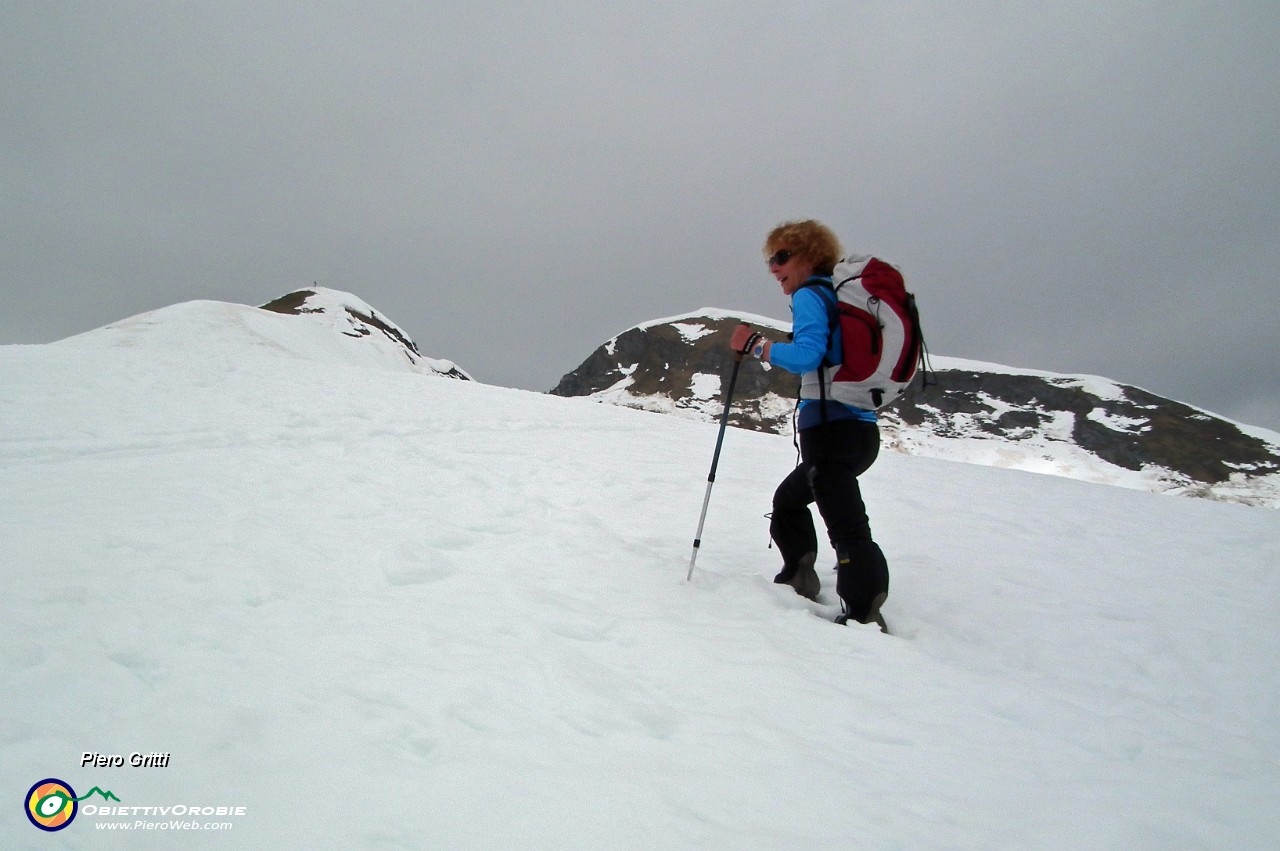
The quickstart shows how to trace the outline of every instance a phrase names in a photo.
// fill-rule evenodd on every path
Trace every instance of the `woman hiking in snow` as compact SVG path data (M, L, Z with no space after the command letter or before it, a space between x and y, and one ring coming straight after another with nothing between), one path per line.
M821 585L814 566L817 558L817 537L809 505L816 502L837 557L837 592L845 612L840 621L877 622L885 628L879 611L887 596L890 579L884 555L872 537L858 478L877 458L880 440L876 413L832 400L824 366L840 362L840 330L834 321L836 301L831 275L843 249L831 229L813 220L783 223L769 233L763 246L768 268L791 303L794 342L771 342L744 323L733 332L730 348L804 377L798 413L800 464L778 485L773 498L770 533L785 561L774 582L790 585L802 596L815 600Z

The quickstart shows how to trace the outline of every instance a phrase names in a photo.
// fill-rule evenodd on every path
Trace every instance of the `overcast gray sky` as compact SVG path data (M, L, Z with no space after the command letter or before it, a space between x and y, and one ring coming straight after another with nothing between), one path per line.
M787 319L787 306L760 259L763 234L783 219L819 217L856 248L898 263L918 297L933 352L1046 370L1099 374L1280 431L1280 293L1280 2L632 2L81 2L0 0L0 343L46 342L179 301L201 298L257 304L312 282L356 293L409 331L426 354L452 359L487 383L546 391L608 337L642 321L714 305Z

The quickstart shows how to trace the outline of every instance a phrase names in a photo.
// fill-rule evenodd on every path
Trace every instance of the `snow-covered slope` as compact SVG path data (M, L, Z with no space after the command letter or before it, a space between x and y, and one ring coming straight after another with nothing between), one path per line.
M159 358L184 360L190 355L237 361L269 354L343 365L433 374L470 381L470 376L451 361L423 356L409 335L358 297L346 292L313 286L286 294L259 308L238 304L207 301L185 302L129 318L54 344L93 351L104 346L139 349Z
M1236 423L1138 388L1097 376L1063 375L945 357L934 357L936 384L922 392L919 382L901 399L881 413L885 447L910 454L1066 476L1092 482L1280 509L1280 434ZM770 330L780 340L790 327L776 320L704 308L691 314L644 323L606 342L550 392L566 396L590 396L600 401L709 421L723 412L723 384L730 372L729 335L740 320ZM740 370L731 411L732 424L790 435L798 380L792 375L748 359Z
M741 848L1272 848L1280 831L1279 529L1272 513L887 452L864 479L874 527L890 558L894 582L886 613L897 637L814 617L835 603L810 604L771 582L777 555L765 547L769 493L795 457L787 437L735 429L727 437L693 583L683 581L716 431L710 424L329 358L302 357L271 333L226 333L224 306L190 305L63 345L0 347L0 693L5 697L0 742L0 848ZM87 797L71 825L52 838L30 825L17 804L35 782L60 778ZM170 755L165 768L82 766L84 753Z

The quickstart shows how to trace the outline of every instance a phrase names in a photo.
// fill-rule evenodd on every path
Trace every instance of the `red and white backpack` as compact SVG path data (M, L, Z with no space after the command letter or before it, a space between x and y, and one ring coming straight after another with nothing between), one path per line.
M871 255L852 255L836 263L832 279L836 300L831 326L833 331L838 322L842 337L842 362L820 368L821 379L811 373L802 381L801 398L830 399L869 411L882 408L897 399L911 382L924 358L924 343L914 296L906 291L903 276L897 268Z

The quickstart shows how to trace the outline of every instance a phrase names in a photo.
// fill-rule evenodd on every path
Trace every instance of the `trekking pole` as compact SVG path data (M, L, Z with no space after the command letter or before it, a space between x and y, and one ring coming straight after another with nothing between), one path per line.
M689 565L686 581L691 579L699 549L704 525L722 446L726 431L732 398L740 366L744 356L744 352L737 352L728 387L725 395L723 412L708 479L707 486Z

